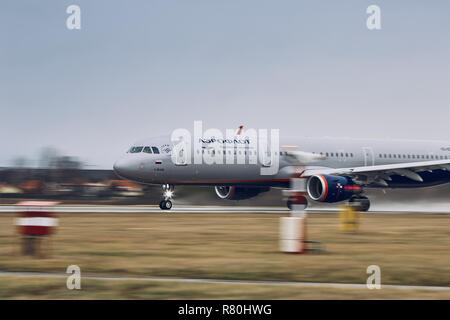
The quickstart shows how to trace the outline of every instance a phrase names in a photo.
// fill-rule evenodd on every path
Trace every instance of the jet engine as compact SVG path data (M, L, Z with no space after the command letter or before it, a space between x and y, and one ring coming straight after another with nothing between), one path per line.
M331 203L338 202L350 199L353 195L358 194L362 192L362 187L354 183L350 178L341 176L323 175L313 175L308 179L306 189L307 187L307 192L310 198L315 201Z
M233 200L239 200L248 199L256 196L263 192L267 192L271 189L268 187L248 187L226 186L216 186L215 191L218 197L222 199Z

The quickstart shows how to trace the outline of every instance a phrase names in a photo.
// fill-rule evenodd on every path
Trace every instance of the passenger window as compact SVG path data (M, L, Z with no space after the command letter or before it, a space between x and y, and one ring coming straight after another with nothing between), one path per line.
M149 146L145 146L147 147L144 147L143 151L144 153L148 153L151 154L152 152L151 148Z
M151 148L154 154L159 154L160 153L158 148L157 147L153 147L153 145Z

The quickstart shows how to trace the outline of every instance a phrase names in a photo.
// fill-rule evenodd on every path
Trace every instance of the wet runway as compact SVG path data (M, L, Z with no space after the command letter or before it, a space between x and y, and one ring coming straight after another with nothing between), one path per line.
M164 211L155 205L57 205L51 209L56 212L67 213L200 213L204 212L211 213L265 213L288 212L288 209L283 207L250 207L246 206L242 207L238 206L234 207L226 206L175 206L169 211ZM10 212L23 211L23 206L22 208L12 205L0 205L0 212Z
M264 206L204 206L176 205L169 211L163 211L156 205L66 205L63 204L52 207L52 211L62 213L156 213L160 214L183 213L288 213L289 211L286 207ZM449 214L449 211L427 211L422 208L415 210L401 210L387 207L385 208L371 211L367 214L386 213L406 214L409 213L432 213ZM23 211L24 207L18 207L14 205L0 205L0 213L14 212ZM339 207L333 207L331 208L308 208L307 211L311 213L318 212L324 212L335 213L339 211Z

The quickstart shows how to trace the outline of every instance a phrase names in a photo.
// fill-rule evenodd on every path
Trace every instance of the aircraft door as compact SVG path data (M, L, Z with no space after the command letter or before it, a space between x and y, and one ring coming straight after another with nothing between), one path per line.
M364 166L371 166L375 165L375 162L373 150L371 147L364 147L362 148L363 152L364 162Z
M262 160L261 162L262 166L266 167L270 167L272 163L271 155L270 151L264 151L262 155Z
M178 166L185 166L189 163L188 158L190 154L188 144L184 141L182 141L177 144L174 147L172 151L173 152L172 159L174 160L174 164Z

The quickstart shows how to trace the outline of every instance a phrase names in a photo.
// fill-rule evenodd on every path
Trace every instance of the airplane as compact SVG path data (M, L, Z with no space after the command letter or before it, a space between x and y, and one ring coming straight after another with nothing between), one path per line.
M371 188L416 188L432 186L450 182L450 141L352 139L348 138L292 138L280 139L279 148L265 153L269 160L261 160L256 163L212 163L194 163L195 151L189 154L182 148L177 148L177 143L169 135L139 141L133 144L124 156L115 162L113 167L116 174L122 178L145 184L162 186L163 194L159 207L163 210L171 210L174 185L185 185L213 186L218 197L225 200L236 200L252 198L273 188L289 189L293 178L304 181L303 200L293 196L287 198L287 205L290 209L294 203L306 204L311 201L333 203L346 201L360 211L369 211L370 201L364 191ZM233 139L214 140L201 138L199 142L201 147L197 153L222 157L243 157L247 160L258 152L248 145L248 137L242 136L242 125ZM278 171L269 175L261 175L261 168L272 166L275 159L278 164ZM215 147L210 146L215 141Z

